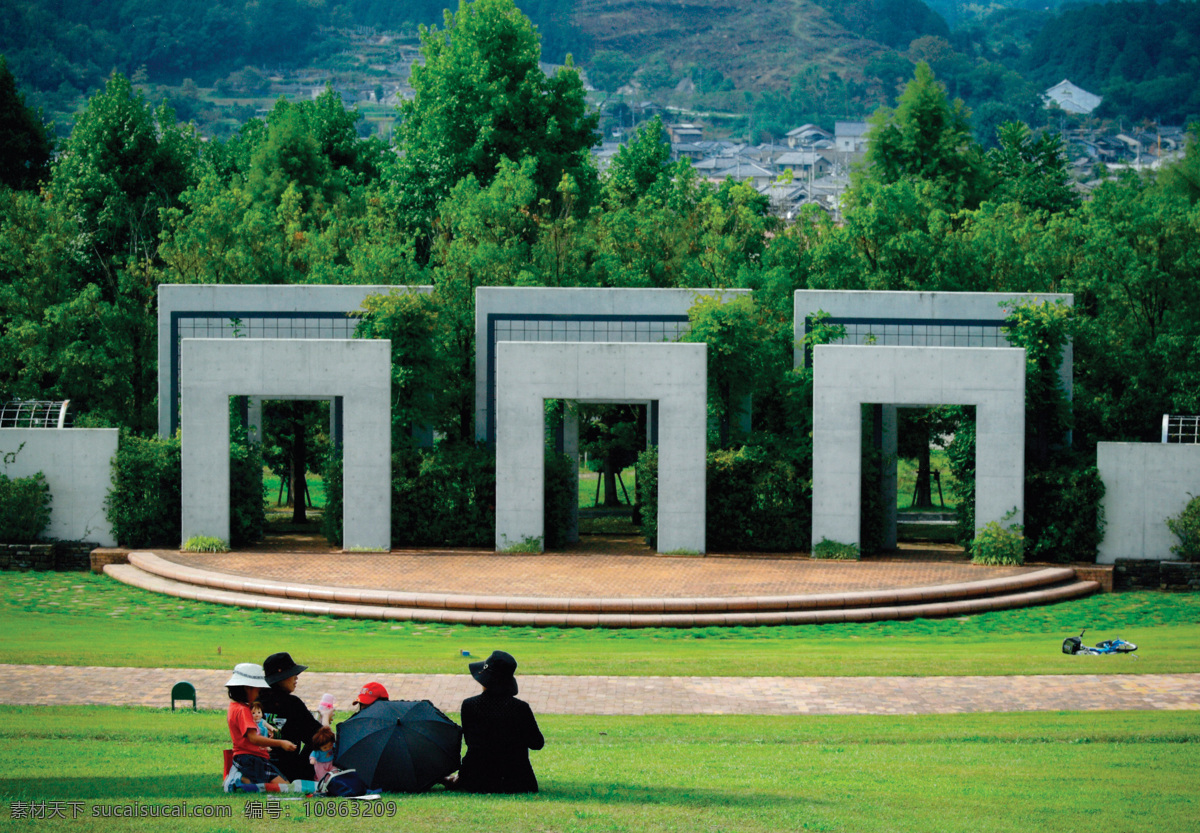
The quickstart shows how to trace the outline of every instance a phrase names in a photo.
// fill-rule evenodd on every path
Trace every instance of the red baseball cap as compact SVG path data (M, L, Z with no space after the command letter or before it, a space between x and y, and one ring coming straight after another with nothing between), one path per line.
M383 685L377 682L369 682L362 687L357 695L356 702L364 706L370 705L377 700L389 700L387 689Z

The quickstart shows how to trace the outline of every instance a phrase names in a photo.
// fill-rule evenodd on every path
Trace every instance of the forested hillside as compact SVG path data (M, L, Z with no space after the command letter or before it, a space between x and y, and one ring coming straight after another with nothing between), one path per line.
M543 60L559 63L571 54L598 91L594 103L622 106L623 97L710 115L753 140L776 138L799 123L865 118L880 105L891 105L918 61L928 62L947 89L975 112L979 138L994 142L996 125L1015 117L1036 125L1043 117L1039 92L1065 77L1106 99L1099 116L1181 123L1200 115L1200 5L1192 0L1072 5L1062 12L1057 1L1001 0L984 5L915 0L761 0L750 5L714 0L527 0L521 6L539 30ZM99 4L85 0L0 0L0 52L32 101L53 117L62 136L82 103L116 69L156 95L168 97L183 119L195 119L209 135L226 135L281 94L298 96L331 80L350 95L374 89L370 129L388 134L396 96L404 97L419 24L441 25L447 0L220 0L207 4L168 0ZM371 41L370 32L400 34ZM953 27L937 11L951 15Z
M1200 114L1200 4L1191 0L1170 0L1164 3L1145 0L1075 8L1062 13L1042 30L1033 43L1024 63L1030 77L1047 86L1066 78L1095 93L1105 96L1102 113L1137 119L1149 118L1174 123Z

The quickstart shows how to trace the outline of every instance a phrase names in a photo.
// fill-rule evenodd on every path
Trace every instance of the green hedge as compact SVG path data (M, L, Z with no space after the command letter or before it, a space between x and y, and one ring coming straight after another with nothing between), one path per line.
M1025 480L1025 513L1024 517L1025 555L1028 560L1048 562L1094 562L1103 536L1104 520L1101 502L1106 490L1097 468L1079 463L1064 462L1046 470L1027 472Z
M653 548L657 548L657 509L658 451L656 446L639 453L636 468L636 483L635 487L637 511L641 519L641 532L647 544Z
M106 514L116 538L123 545L137 547L159 546L176 547L181 544L181 475L180 442L178 435L170 438L145 438L122 432L116 457L113 462L113 486L106 501Z
M0 473L0 543L27 543L37 540L50 523L51 492L43 474L39 472L29 477L12 478Z
M744 446L740 448L709 452L707 460L706 540L709 550L796 551L807 549L811 533L811 480L808 471L802 470L802 461L788 458L785 449L756 446Z
M572 480L576 478L575 469L568 456L547 451L545 458L544 475L544 525L545 535L544 546L548 549L560 548L566 544L573 514L578 505L577 490L577 481L573 485Z
M343 498L343 459L337 449L331 448L328 454L323 458L322 471L325 499L325 503L322 513L322 533L331 544L338 547L343 546L343 517L344 513Z
M263 476L263 458L261 445L254 443L230 443L230 509L231 545L236 546L262 540L265 526L265 500Z
M406 449L393 455L392 490L392 543L397 546L436 546L491 547L495 539L495 459L491 450L466 444L443 444L434 449Z
M711 451L706 457L706 540L708 550L802 551L808 548L811 525L811 467L803 448L789 449L785 446L748 445L741 448ZM637 498L641 513L641 533L650 546L657 546L657 489L658 459L657 448L639 454L637 466Z
M122 432L117 454L113 462L113 486L106 501L106 514L116 538L122 545L134 547L159 546L173 548L181 545L181 459L179 438L140 437ZM230 532L233 546L261 540L265 519L263 492L261 451L257 445L230 443Z
M433 449L404 449L392 455L392 546L427 546L493 547L495 532L495 465L493 452L487 448L457 444L442 444ZM545 546L558 547L565 543L575 496L571 482L573 470L566 456L547 453L545 465ZM332 455L326 460L324 470L326 501L322 531L331 544L341 546L343 542L343 471L340 457Z

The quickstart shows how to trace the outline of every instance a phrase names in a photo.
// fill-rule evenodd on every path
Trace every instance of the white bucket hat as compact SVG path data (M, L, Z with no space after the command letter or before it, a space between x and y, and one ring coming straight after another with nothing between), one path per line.
M263 667L253 663L241 663L235 666L233 674L225 686L246 686L260 688L268 688Z

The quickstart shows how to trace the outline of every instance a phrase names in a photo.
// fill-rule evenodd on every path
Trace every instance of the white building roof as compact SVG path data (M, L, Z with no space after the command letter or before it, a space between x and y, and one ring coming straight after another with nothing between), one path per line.
M1074 84L1068 80L1064 80L1045 91L1042 96L1047 105L1053 104L1068 112L1083 114L1089 114L1101 103L1102 97L1086 91Z

